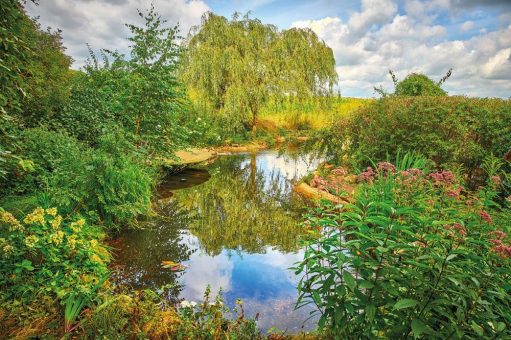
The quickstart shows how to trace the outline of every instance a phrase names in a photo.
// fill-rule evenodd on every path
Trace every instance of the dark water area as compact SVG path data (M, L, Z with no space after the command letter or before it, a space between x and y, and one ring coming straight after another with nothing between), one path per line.
M170 299L176 301L180 299L198 302L202 300L206 288L209 284L214 295L222 290L225 304L232 309L239 298L243 300L245 315L252 316L259 315L258 326L264 330L274 327L291 333L314 328L316 320L312 319L305 323L311 310L306 307L294 310L297 294L296 287L299 279L289 268L304 257L298 241L302 228L303 200L292 192L293 183L317 167L319 160L315 157L294 152L282 153L275 151L265 151L255 154L240 154L223 156L204 169L189 169L177 174L167 176L159 188L158 200L156 207L159 216L151 220L144 229L125 232L113 242L115 259L112 266L116 283L137 288L159 288L167 284ZM180 272L173 272L160 266L162 261L172 261L184 264L186 269Z

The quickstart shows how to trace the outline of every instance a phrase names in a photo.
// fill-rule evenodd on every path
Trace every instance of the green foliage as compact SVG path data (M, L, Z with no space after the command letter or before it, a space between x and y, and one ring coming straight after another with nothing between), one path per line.
M423 74L415 73L410 74L404 79L396 84L395 91L395 95L400 96L446 96L447 94L439 85Z
M109 275L105 275L104 277L99 280L97 284L93 287L91 289L87 294L74 292L71 293L64 302L65 308L64 314L65 320L65 324L64 329L67 334L72 331L74 327L73 323L74 324L80 313L85 306L89 305L96 294L96 292L104 283L107 279Z
M496 99L482 99L458 97L444 97L440 98L426 97L404 98L390 97L371 102L356 111L349 117L341 121L322 137L324 141L323 146L330 155L339 161L351 156L362 165L368 165L368 159L384 160L388 154L395 154L400 150L404 152L419 152L435 162L437 166L444 166L451 168L462 166L468 174L470 181L476 181L480 173L479 166L487 155L491 153L500 158L511 148L511 101Z
M23 109L18 113L17 121L25 127L33 127L42 124L50 124L55 117L62 111L68 100L69 96L71 72L69 68L71 64L71 58L64 54L65 49L62 44L61 30L52 31L48 28L46 31L42 30L37 22L27 18L25 20L24 27L22 32L23 38L34 52L28 61L25 65L27 69L24 81L25 83L24 90L26 94L21 104Z
M178 56L181 52L179 45L178 27L163 27L165 23L152 7L146 14L139 12L146 24L142 27L128 24L131 35L128 39L130 43L130 58L126 58L121 54L107 50L102 50L103 62L99 63L95 55L91 52L91 58L85 70L87 75L76 77L71 100L73 105L68 107L63 120L68 124L73 122L82 123L88 119L92 119L85 124L86 128L72 127L74 134L92 144L96 142L95 138L115 123L124 129L128 138L144 152L168 155L187 144L186 131L178 122L187 105L186 98L176 77ZM93 122L99 123L94 127Z
M298 287L300 294L298 304L315 303L321 316L319 326L327 329L331 336L342 338L354 335L365 338L406 338L410 337L457 338L508 338L511 334L510 296L511 262L511 240L509 236L509 212L499 212L492 200L495 195L495 185L477 192L466 191L451 172L445 171L426 174L419 169L400 169L389 163L379 163L376 169L368 168L359 178L368 182L359 188L355 196L356 202L340 208L325 204L309 214L306 223L311 229L305 240L306 250L303 261L295 269L304 276Z
M247 16L241 17L237 12L230 21L223 17L209 13L204 15L201 26L195 28L188 40L188 48L182 64L181 75L189 89L192 99L200 109L209 113L217 113L226 120L228 129L237 133L247 127L255 127L257 117L263 105L271 98L277 99L289 96L305 99L315 96L326 96L331 94L333 85L337 78L334 66L335 62L332 51L310 30L294 29L282 32L272 25L266 25L255 19L251 19Z
M64 54L64 49L61 43L60 31L41 30L39 24L27 16L19 0L9 0L3 1L0 10L0 74L0 176L16 170L19 158L15 157L15 138L19 126L34 126L42 122L47 122L65 106L68 95L69 68L71 59Z
M96 227L89 225L82 219L70 221L57 214L57 208L46 209L38 208L20 221L4 210L0 210L0 285L1 289L0 298L3 302L17 300L26 303L42 295L65 300L73 291L88 294L101 277L107 273L107 266L110 256L106 248L98 242L103 238L102 232Z
M389 70L389 74L391 75L395 89L392 96L447 96L447 93L440 86L452 75L452 67L441 80L435 83L435 82L425 75L420 73L413 73L409 74L401 81L399 81L392 70ZM374 87L375 92L384 97L390 96L382 87Z
M62 213L67 215L78 211L94 219L98 219L112 227L130 224L139 216L147 214L150 210L150 200L157 175L154 170L145 164L133 144L125 139L121 132L114 131L99 138L96 149L92 149L63 133L56 133L42 128L24 129L20 139L21 149L20 155L33 166L24 172L18 171L12 179L9 192L19 194L27 194L36 193L40 204L46 207L57 206Z
M81 322L77 329L80 333L89 338L95 338L102 337L110 339L143 338L160 339L164 338L179 339L262 339L260 332L257 328L254 320L244 318L241 302L233 312L224 306L220 293L213 301L210 295L209 287L205 293L204 300L200 302L184 301L177 305L170 305L165 299L165 288L159 293L149 290L130 292L130 294L103 294L101 303L92 310Z
M24 90L24 79L22 75L26 70L26 63L32 54L26 42L22 39L21 32L25 16L20 3L16 0L7 0L2 2L2 6L0 6L0 115L0 178L4 177L7 173L13 167L13 163L16 159L12 153L12 146L14 142L12 130L16 125L11 115L21 109L21 102L26 93Z

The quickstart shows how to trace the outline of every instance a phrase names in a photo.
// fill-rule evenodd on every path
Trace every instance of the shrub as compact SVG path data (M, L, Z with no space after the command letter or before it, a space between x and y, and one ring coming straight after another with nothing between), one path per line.
M321 315L319 326L328 329L334 337L395 338L422 337L455 338L508 338L511 334L511 285L511 238L508 234L509 211L500 212L493 210L496 184L488 183L487 189L475 193L466 191L452 172L446 170L428 174L417 168L407 168L381 162L376 169L368 168L359 178L366 182L358 190L354 204L344 206L340 211L330 205L324 205L308 215L306 223L310 230L305 242L306 248L304 259L295 269L305 275L299 284L299 304L315 303Z
M150 210L150 200L156 175L152 169L142 163L140 157L132 148L132 144L124 139L121 134L114 134L103 136L99 141L99 147L91 153L82 168L78 169L75 164L78 160L66 163L49 177L49 190L47 196L51 205L58 205L66 214L76 210L89 215L96 215L111 228L132 223L140 215L146 215Z
M113 131L97 139L97 149L92 149L63 133L50 131L43 128L35 128L22 131L22 154L26 162L32 163L32 168L23 173L18 172L11 182L10 191L23 194L37 193L39 204L45 207L57 206L62 214L66 215L75 212L80 212L87 216L99 219L111 227L129 224L140 215L146 215L150 210L150 200L156 177L155 171L143 162L140 152L123 135L121 131Z
M95 338L102 337L110 339L139 338L164 339L262 339L261 333L257 328L254 320L244 318L241 302L238 305L236 318L230 318L232 312L224 305L220 294L213 302L210 296L210 290L207 288L203 302L198 303L191 301L183 301L176 306L170 304L165 300L163 291L159 294L151 290L135 291L129 295L123 294L105 294L101 303L90 311L81 322L81 333L88 338Z
M404 79L396 84L395 89L395 95L400 96L446 96L447 94L440 86L425 75L417 73L411 73Z
M480 171L479 166L486 155L493 153L496 157L502 157L511 147L511 100L481 99L458 97L423 97L405 98L389 97L370 103L353 113L351 117L341 121L323 136L323 146L329 154L339 161L346 157L354 157L361 166L369 165L368 159L384 160L388 154L392 155L398 152L418 152L433 160L437 166L451 168L463 166L471 178L476 177Z
M107 265L110 258L108 250L99 242L104 236L100 229L87 224L84 219L65 219L57 213L57 209L53 208L47 209L37 208L22 220L18 220L8 212L0 209L0 301L15 300L24 302L29 302L36 297L45 296L61 299L68 297L71 292L88 293L93 286L103 276L108 272Z
M7 190L15 193L22 194L33 192L43 189L47 184L49 176L56 171L64 168L73 173L81 173L89 156L89 149L64 132L54 132L42 127L38 128L26 129L21 132L19 140L20 149L19 153L26 164L30 164L32 167L19 167L17 171L11 176Z

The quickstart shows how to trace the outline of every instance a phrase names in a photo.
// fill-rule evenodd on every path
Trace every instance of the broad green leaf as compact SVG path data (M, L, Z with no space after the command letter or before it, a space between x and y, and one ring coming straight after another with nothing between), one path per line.
M416 306L418 303L418 301L413 299L401 299L403 300L399 300L394 306L394 309L400 310L401 309L410 308Z

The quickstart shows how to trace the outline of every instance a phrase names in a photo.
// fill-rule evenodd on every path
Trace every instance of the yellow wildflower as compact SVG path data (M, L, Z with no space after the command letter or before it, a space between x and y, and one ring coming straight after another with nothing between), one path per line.
M30 235L25 239L25 243L27 247L32 248L34 247L39 240L39 238L35 235Z
M63 240L64 234L63 232L59 230L55 233L50 235L50 241L56 245L57 245L61 244Z
M57 208L48 208L50 209L46 209L46 214L53 216L56 216L57 214Z
M74 250L76 246L77 241L76 240L76 236L72 235L67 238L68 239L68 243L70 247L71 250Z
M96 248L98 245L98 241L96 240L91 240L90 243L90 247L92 248Z
M40 208L36 208L33 212L27 215L23 221L24 223L29 224L36 224L34 223L44 224L45 221L44 216L44 209Z
M78 219L80 220L71 223L70 226L73 232L78 233L81 229L85 223L85 220L83 219Z
M9 244L8 244L4 246L3 249L4 254L8 255L9 254L13 252L14 250L13 246Z
M62 216L59 215L53 219L50 223L52 226L54 230L57 230L59 227L62 221Z
M90 256L90 259L91 261L99 264L103 264L103 262L100 257L96 254L94 254Z
M11 232L18 229L23 230L23 228L20 222L10 213L5 211L1 211L0 214L0 221L8 225Z

